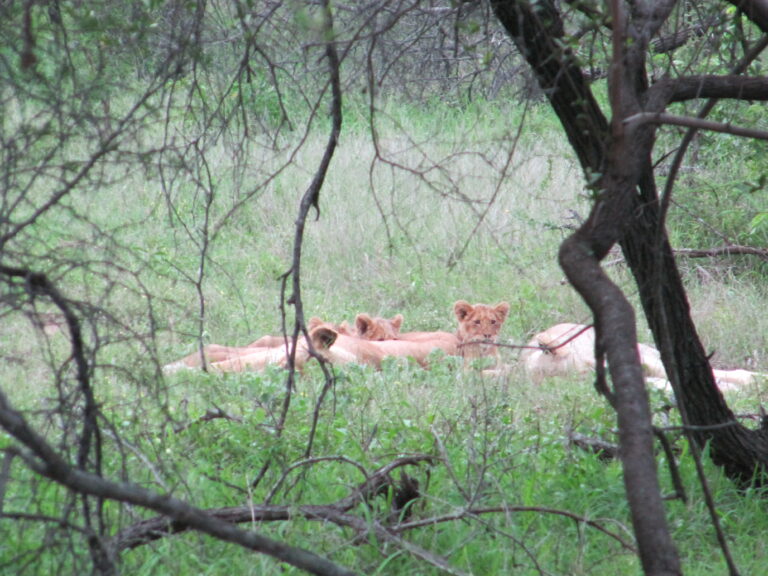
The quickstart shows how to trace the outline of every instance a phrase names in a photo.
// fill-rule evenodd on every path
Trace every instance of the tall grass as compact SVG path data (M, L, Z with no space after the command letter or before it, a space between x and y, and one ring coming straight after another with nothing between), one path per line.
M363 480L361 468L369 472L403 454L428 453L434 462L404 469L418 480L423 497L413 506L413 520L476 509L461 520L442 522L402 534L412 543L447 558L456 568L475 574L612 574L640 571L637 559L615 540L583 522L534 508L564 511L602 525L628 542L631 538L620 466L576 449L567 443L568 429L614 441L614 416L586 378L568 378L534 387L515 369L499 381L479 378L448 359L436 359L429 372L394 362L378 373L355 365L336 370L335 389L321 408L314 456L345 456L290 470L304 455L312 417L324 380L314 366L300 378L283 435L277 438L273 427L285 393L282 372L215 376L193 372L160 379L142 338L151 334L161 363L189 353L197 346L199 301L194 283L200 264L204 197L183 178L165 191L157 173L121 174L98 194L73 195L68 207L38 225L36 243L64 260L86 259L86 268L55 267L63 289L124 318L125 332L110 333L98 359L95 383L105 418L126 443L119 454L109 436L105 472L188 498L195 506L216 507L262 502L278 484L274 502L293 506L334 502ZM556 262L557 245L589 210L578 166L546 108L511 109L490 105L422 111L392 102L376 114L377 150L361 113L353 108L321 196L319 218L308 223L303 253L302 294L307 313L335 321L351 320L356 313L405 314L405 329L454 329L453 301L510 302L512 306L502 337L520 344L533 332L562 321L590 321L585 306L565 282ZM216 181L212 221L225 223L212 238L202 288L206 306L204 340L237 345L279 330L279 276L290 267L297 205L317 167L327 136L318 130L302 141L252 142L240 164L222 141L209 148L207 159ZM716 363L767 371L765 306L768 295L754 275L722 274L704 264L684 268L691 304L707 348L717 350ZM365 574L430 574L439 572L396 546L353 531L297 519L286 523L254 525L259 531L328 556ZM124 573L279 574L293 570L198 535L170 537L122 554ZM8 389L17 405L33 413L56 395L46 385L50 372L44 360L67 354L66 335L59 333L46 340L20 315L0 325L4 380L29 384ZM687 575L706 575L724 570L692 463L681 440L679 460L689 500L667 504ZM706 470L737 562L744 573L759 573L768 553L760 537L768 528L758 494L740 494L709 463ZM33 526L26 531L0 526L0 566L38 545L42 530ZM38 492L15 483L4 509L23 509L31 497L55 501L53 485ZM767 391L762 387L730 396L743 411L755 411ZM361 517L386 517L387 494L353 510ZM634 301L638 299L629 274L618 259L608 270ZM655 392L651 397L657 421L662 424L671 399ZM685 238L686 217L674 212L671 221L674 237ZM109 508L123 526L147 514ZM256 471L269 459L273 467L258 486L251 486ZM665 491L672 491L662 456L658 458ZM214 406L230 417L200 420ZM232 207L255 190L252 199L225 220ZM504 350L505 360L514 367L516 351ZM641 323L641 340L649 339Z

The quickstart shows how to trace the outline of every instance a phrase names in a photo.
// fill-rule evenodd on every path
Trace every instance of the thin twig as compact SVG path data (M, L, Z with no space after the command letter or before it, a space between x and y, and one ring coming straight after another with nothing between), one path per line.
M729 123L721 123L702 119L657 112L643 112L632 115L624 120L625 125L633 124L638 125L647 123L666 124L706 130L757 139L764 140L768 140L768 131L761 130L736 126Z
M675 491L675 496L685 503L687 502L687 498L685 490L675 458L674 453L667 437L663 430L654 426L653 431L663 448L667 461L671 478Z

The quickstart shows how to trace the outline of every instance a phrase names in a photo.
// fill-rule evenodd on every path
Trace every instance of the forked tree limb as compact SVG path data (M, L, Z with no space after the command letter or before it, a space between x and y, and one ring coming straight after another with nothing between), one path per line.
M616 120L609 129L606 120L582 76L576 60L569 50L561 17L553 1L540 1L534 7L524 2L491 2L494 11L530 64L559 118L588 177L601 192L587 221L560 246L559 261L569 280L593 312L595 319L596 345L605 352L614 385L624 479L641 561L646 574L681 574L679 559L668 528L656 472L650 410L636 347L636 329L633 309L620 290L603 272L599 263L624 233L633 213L632 194L638 176L650 163L647 153L653 141L653 127L626 128ZM611 2L615 52L611 75L611 101L615 118L621 119L640 111L636 91L643 87L642 67L650 35L660 27L674 2L630 4L632 42L627 42L627 22L621 1Z

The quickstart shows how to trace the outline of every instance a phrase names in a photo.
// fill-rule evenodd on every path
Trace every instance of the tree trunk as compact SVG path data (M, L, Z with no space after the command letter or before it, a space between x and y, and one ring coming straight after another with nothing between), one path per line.
M536 2L492 1L494 12L532 68L560 120L596 197L588 220L560 248L560 263L569 279L593 312L596 333L597 387L610 398L616 410L620 433L620 448L627 495L645 574L682 574L679 560L666 525L652 450L651 417L636 351L636 333L633 311L620 290L606 277L599 264L612 245L619 241L638 286L643 308L674 390L684 423L694 428L688 437L699 445L710 441L712 461L723 467L727 475L742 486L755 481L755 470L764 471L768 462L768 423L758 432L742 427L735 419L719 391L690 314L686 295L662 221L652 162L655 128L650 124L628 123L624 120L642 112L662 112L671 97L662 87L650 93L645 66L648 44L673 7L675 2L631 3L629 17L622 14L623 2L612 2L613 57L609 85L613 118L610 127L593 97L564 35L564 27L554 2L547 0ZM604 382L603 355L606 354L615 393L611 394Z
M763 483L764 479L755 476L755 471L768 467L768 432L765 421L760 430L751 430L738 423L716 385L706 353L698 337L680 275L665 231L661 231L660 244L656 242L659 219L658 199L650 178L644 178L645 185L641 184L641 195L630 227L621 243L622 250L637 283L644 311L671 382L686 425L697 427L714 427L709 430L693 430L692 435L700 445L709 442L711 459L718 465L723 467L727 475L741 486Z
M654 135L650 130L633 138L634 159L620 158L606 121L580 71L580 67L568 49L560 16L552 3L547 1L535 3L535 13L527 2L498 1L493 3L495 13L533 69L560 120L591 184L594 176L615 173L615 183L621 183L632 203L626 215L605 212L606 203L596 202L592 217L600 209L603 222L622 217L619 242L637 283L643 308L674 390L686 425L697 427L692 436L700 445L710 441L712 461L724 468L726 474L740 485L765 482L754 473L768 469L768 422L759 430L751 430L739 424L717 388L708 360L692 320L686 295L665 230L660 225L660 211L650 155ZM631 92L635 102L641 102L647 97L644 67L628 58L628 68L623 78L613 78ZM593 248L598 259L603 258L611 235L606 235ZM763 10L753 19L759 26L768 28L768 10ZM609 184L604 175L599 183L604 190ZM591 218L587 224L594 227L596 222ZM747 13L751 17L756 10L752 9ZM617 164L626 163L622 171ZM639 162L633 169L631 162Z
M625 228L632 215L634 192L633 175L642 164L621 124L614 124L609 134L607 123L591 93L573 56L563 41L563 24L552 2L539 1L535 4L512 2L494 2L493 7L497 16L527 59L560 119L589 179L594 174L599 194L588 219L561 247L559 261L569 280L592 310L595 323L598 388L606 392L616 409L619 426L619 440L626 492L645 574L674 575L682 573L678 556L668 528L656 470L650 409L638 355L634 311L620 289L609 279L600 266L600 261L615 243L623 237ZM608 393L604 383L603 354L606 354L616 395ZM649 149L653 137L644 134ZM630 106L621 117L635 110Z

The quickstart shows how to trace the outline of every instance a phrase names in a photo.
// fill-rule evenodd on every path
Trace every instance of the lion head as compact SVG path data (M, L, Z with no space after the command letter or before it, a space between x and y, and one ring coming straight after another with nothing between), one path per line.
M403 319L403 315L399 314L390 319L379 317L372 317L365 313L357 314L355 322L356 335L360 338L373 341L393 340L398 338Z
M506 301L493 306L482 304L472 305L461 299L454 304L454 311L459 325L457 334L461 356L472 358L487 356L499 356L495 345L487 343L496 341L509 312L509 305Z

